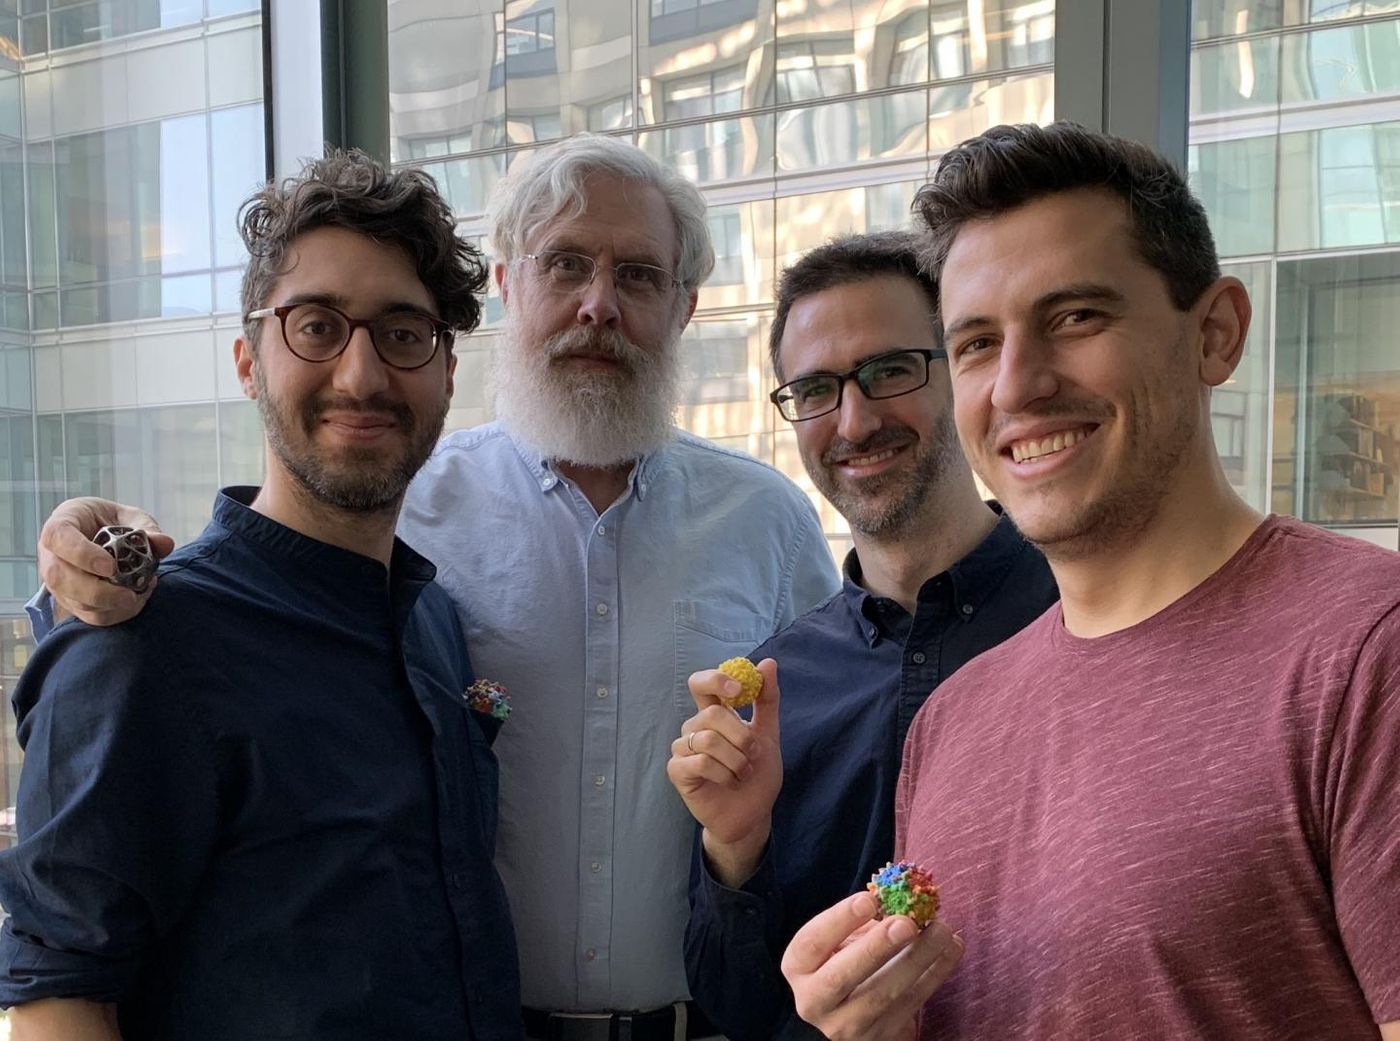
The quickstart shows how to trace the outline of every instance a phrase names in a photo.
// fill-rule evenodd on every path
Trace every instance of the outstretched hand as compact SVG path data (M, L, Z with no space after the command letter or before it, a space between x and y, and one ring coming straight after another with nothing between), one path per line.
M796 933L783 956L782 971L792 988L797 1014L833 1041L910 1041L916 1034L916 1016L923 1005L956 968L963 955L963 945L944 922L936 921L921 932L906 915L874 920L879 904L871 894L862 892L849 897L813 918Z
M56 619L73 615L90 624L100 626L114 625L135 616L143 607L156 583L154 578L146 591L140 594L106 581L116 573L115 559L91 541L103 526L121 525L144 530L158 559L167 556L174 548L174 539L163 533L155 520L144 510L95 497L67 499L54 510L41 529L38 548L39 574L54 600Z

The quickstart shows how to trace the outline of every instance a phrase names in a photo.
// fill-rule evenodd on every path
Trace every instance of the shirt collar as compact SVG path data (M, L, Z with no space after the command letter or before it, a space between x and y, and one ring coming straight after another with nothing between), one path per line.
M918 598L920 603L931 602L935 597L935 584L946 575L950 589L952 609L963 623L971 622L994 593L1018 556L1026 547L1026 542L997 502L988 502L999 517L995 526L974 549L941 574L930 576L921 587ZM843 564L843 596L871 646L882 636L876 597L863 588L860 564L856 550L851 548Z
M283 559L331 579L358 578L383 590L386 577L385 565L370 557L306 536L252 509L251 505L259 489L253 486L232 486L221 490L216 497L212 518L214 523ZM426 584L435 578L436 570L432 563L395 536L387 578L395 585L402 583Z
M557 487L562 479L551 460L543 456L535 449L512 435L508 435L511 443L542 493L549 493ZM640 500L646 498L655 479L661 470L670 444L670 443L644 456L633 466L628 479L628 494L634 494Z

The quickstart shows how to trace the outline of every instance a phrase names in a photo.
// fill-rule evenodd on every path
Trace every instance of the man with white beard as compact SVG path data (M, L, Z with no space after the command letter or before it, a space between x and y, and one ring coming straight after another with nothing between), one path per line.
M498 421L445 437L408 491L398 532L438 566L438 579L455 601L478 675L506 685L515 711L494 746L502 772L497 864L510 898L518 936L527 1034L562 1041L623 1036L642 1041L704 1036L709 1030L689 1005L682 952L693 823L665 775L671 739L694 710L686 683L689 673L750 650L840 588L813 506L793 484L766 465L675 429L680 338L713 263L703 201L693 185L627 142L582 134L545 150L500 182L490 226L506 318L493 375ZM95 500L55 510L41 538L41 573L59 605L104 624L128 616L140 605L130 594L82 575L70 542Z

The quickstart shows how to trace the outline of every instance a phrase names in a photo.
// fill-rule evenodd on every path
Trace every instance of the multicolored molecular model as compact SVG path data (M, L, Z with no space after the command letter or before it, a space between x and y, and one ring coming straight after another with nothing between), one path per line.
M874 873L866 889L876 896L880 904L880 916L907 915L922 929L936 918L939 905L939 891L931 876L924 870L909 862L888 863L883 869Z
M735 657L722 662L718 667L719 671L739 682L742 688L740 694L733 698L723 699L725 706L735 709L749 705L756 701L761 693L764 681L762 675L757 668L749 659L742 657Z
M503 685L487 679L478 679L463 694L472 709L499 721L503 722L509 717L511 710L510 699Z

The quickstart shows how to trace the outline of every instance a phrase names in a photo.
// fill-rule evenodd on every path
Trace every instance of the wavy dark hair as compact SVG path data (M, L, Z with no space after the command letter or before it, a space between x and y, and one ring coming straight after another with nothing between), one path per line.
M904 276L918 284L930 301L930 323L939 306L937 284L920 266L919 238L909 231L884 231L838 237L809 251L782 272L776 295L776 308L769 339L770 361L778 381L783 382L780 348L790 310L795 302L807 296L833 288L888 275Z
M457 332L473 331L481 319L480 295L487 287L488 269L480 251L457 236L452 212L430 176L418 169L390 170L360 150L334 151L323 158L308 162L298 176L267 185L246 200L239 211L239 230L249 255L242 282L241 301L244 315L264 306L282 269L289 245L300 235L323 226L340 227L401 248L413 262L416 273L435 301L440 319ZM245 321L245 333L255 345L258 327Z
M1049 195L1080 189L1102 189L1123 198L1130 214L1136 248L1145 262L1163 276L1175 308L1187 311L1220 275L1220 266L1204 207L1191 193L1184 177L1169 160L1142 144L1091 131L1073 122L1059 121L1049 125L998 125L943 155L932 181L917 192L912 206L927 229L922 257L927 272L937 280L957 232L969 221L990 219Z

